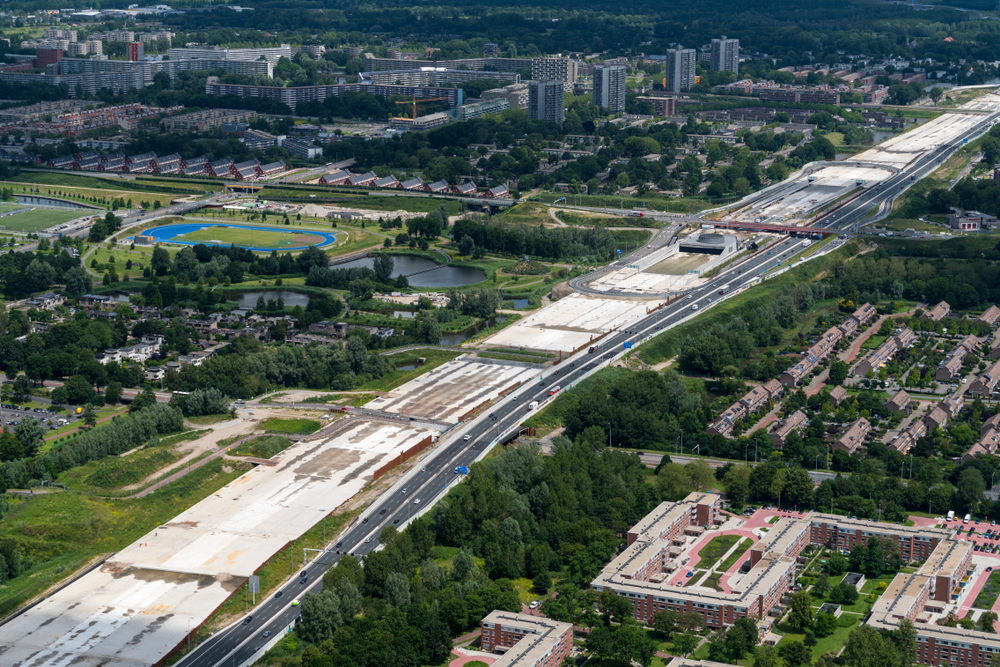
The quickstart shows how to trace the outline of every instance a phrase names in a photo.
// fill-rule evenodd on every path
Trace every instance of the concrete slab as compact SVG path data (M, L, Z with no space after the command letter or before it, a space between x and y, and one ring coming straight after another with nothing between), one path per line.
M277 465L257 467L115 555L113 559L0 628L0 652L4 665L60 667L151 667L184 640L188 632L197 628L255 571L283 547L373 481L374 471L431 434L427 431L393 424L358 421L335 436L299 442L273 458Z
M610 299L592 298L575 294L558 301L488 338L483 343L487 346L510 346L568 353L585 345L607 332L617 328L623 328L635 323L646 314L648 309L657 307L663 301L648 301L638 302Z
M0 636L0 650L4 665L61 667L144 667L151 665L184 640L189 630L195 628L243 583L245 579L180 574L131 568L120 569L105 565L47 599L3 626Z
M365 407L385 412L455 424L467 413L482 403L497 398L501 392L515 385L527 382L540 371L536 368L508 363L493 363L471 359L463 355L424 374L388 393L368 403Z
M248 576L288 543L302 534L373 480L374 470L430 435L427 431L376 422L356 422L351 428L328 439L301 441L275 457L277 465L257 467L116 555L115 562L146 568L210 575L225 574Z

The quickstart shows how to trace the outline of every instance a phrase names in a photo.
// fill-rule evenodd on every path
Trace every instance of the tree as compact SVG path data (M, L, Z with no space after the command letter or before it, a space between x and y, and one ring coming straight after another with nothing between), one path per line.
M14 434L21 446L24 456L33 456L37 451L42 442L43 436L42 427L38 421L30 417L22 420L15 429Z
M166 275L170 269L171 265L171 262L169 254L162 246L156 246L153 251L151 262L151 268L154 273L159 276Z
M391 279L394 268L394 260L392 256L386 253L378 253L373 260L373 270L375 274L376 281L380 283L388 283Z
M987 611L981 614L977 622L979 627L978 628L980 631L995 634L994 624L998 621L998 616L997 612Z
M82 267L77 266L65 272L64 278L66 285L65 289L67 296L75 299L92 291L93 287L92 281L89 275Z
M851 667L897 667L900 663L898 652L892 641L884 637L872 626L865 624L857 627L850 633L842 654L843 662Z
M778 667L778 656L775 649L772 645L766 644L757 647L754 652L754 667Z
M324 590L317 594L306 594L301 603L301 613L297 629L303 640L313 644L317 644L332 637L335 630L342 624L343 620L340 609L340 600L337 594L331 590Z
M778 649L778 655L782 658L784 667L800 667L811 664L812 651L800 641L792 641L782 644Z
M20 374L15 378L12 387L12 397L14 402L22 402L30 395L30 386L29 381L26 375Z
M812 599L808 591L802 590L793 594L790 603L789 624L794 628L800 631L804 630L812 625L813 619Z
M654 615L653 620L652 627L663 635L665 639L669 641L677 629L678 625L679 616L677 612L672 610L661 610Z
M692 632L688 631L676 636L673 641L673 648L680 656L685 656L695 649L698 646L699 640Z
M830 589L829 576L825 573L821 573L816 582L812 588L812 593L822 599Z
M404 574L397 572L392 572L387 575L385 582L385 599L391 604L398 607L403 607L409 605L411 599L409 582Z
M899 654L900 660L899 664L903 667L910 667L916 662L917 654L917 633L914 624L911 620L904 618L900 622L896 631L891 634L891 638ZM992 612L985 612L980 618L980 623L987 614L992 614L994 621L997 615ZM990 623L987 629L983 628L984 631L993 632L992 623Z
M602 591L598 600L598 608L601 613L605 625L610 625L612 617L617 621L628 618L632 618L634 610L634 605L626 598L618 595L612 591L608 590Z
M547 572L539 572L532 581L532 587L534 592L539 595L547 595L551 587L552 583L551 575Z
M84 407L83 418L84 422L86 426L91 427L95 426L97 422L97 412L92 404L88 404Z
M849 566L848 560L841 553L834 553L827 559L826 568L830 575L837 576L846 572Z
M746 502L749 496L750 490L750 468L744 464L737 464L732 466L725 476L723 481L727 496L733 504L738 507L742 507Z
M465 234L459 242L459 254L466 256L472 255L476 248L476 244L471 236Z
M967 511L972 512L977 510L979 504L982 500L986 489L985 482L982 475L979 470L973 467L970 467L963 470L959 476L956 488L961 504Z
M841 385L847 378L849 373L849 367L845 362L838 360L831 363L829 370L829 382L834 385L837 386Z

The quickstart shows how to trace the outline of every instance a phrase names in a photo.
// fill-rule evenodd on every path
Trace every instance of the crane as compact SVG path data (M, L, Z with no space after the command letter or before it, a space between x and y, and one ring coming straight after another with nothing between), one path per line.
M422 103L434 101L446 101L449 99L445 97L423 98L418 101L415 95L412 96L412 101L397 101L396 104L404 104L408 105L412 104L412 119L416 120L417 114L417 105Z

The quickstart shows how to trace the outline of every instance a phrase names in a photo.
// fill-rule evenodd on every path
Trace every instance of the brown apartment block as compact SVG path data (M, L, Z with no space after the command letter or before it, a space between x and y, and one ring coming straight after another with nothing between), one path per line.
M497 667L559 667L572 650L573 624L552 620L545 617L501 611L493 611L481 621L481 646L484 651L504 654L493 665Z

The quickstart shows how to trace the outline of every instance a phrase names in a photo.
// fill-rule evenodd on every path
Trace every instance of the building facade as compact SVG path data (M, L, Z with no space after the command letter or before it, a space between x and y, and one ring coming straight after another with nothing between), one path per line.
M664 90L672 92L680 92L693 86L695 81L697 53L695 49L686 49L679 47L666 53L666 67L664 83Z
M604 107L610 113L620 113L625 111L626 75L626 66L618 65L609 66L601 65L593 68L593 105Z
M725 35L719 39L712 39L711 44L710 62L712 71L728 71L738 75L739 59L739 39L727 39Z
M564 92L563 81L553 79L539 81L533 80L529 82L529 118L553 122L561 126L564 119Z

